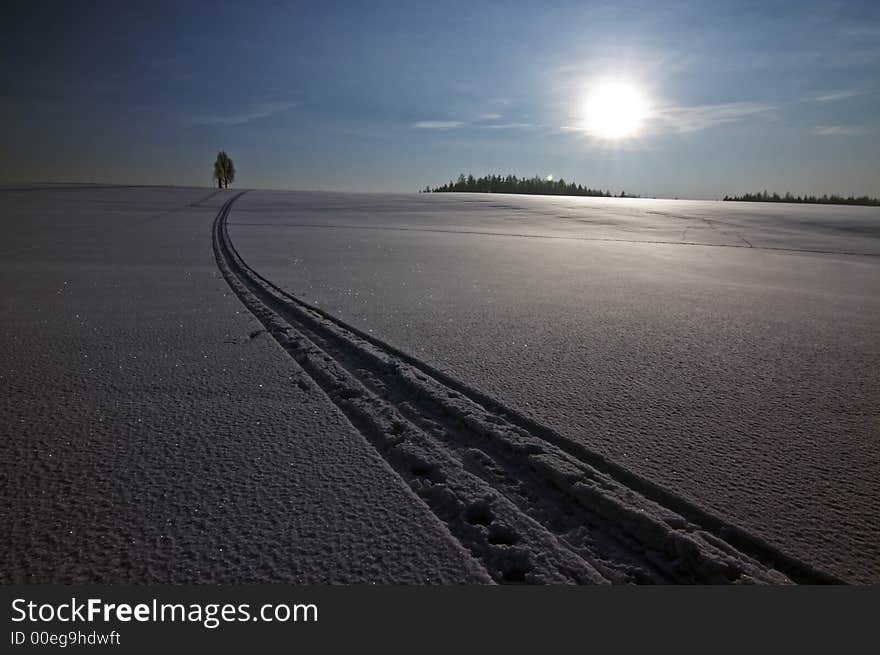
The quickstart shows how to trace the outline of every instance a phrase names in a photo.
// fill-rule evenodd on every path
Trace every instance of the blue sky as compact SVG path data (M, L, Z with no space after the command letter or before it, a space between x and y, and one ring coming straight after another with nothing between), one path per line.
M213 156L222 147L234 157L241 187L386 191L409 191L443 183L461 172L553 175L592 186L651 196L709 198L756 189L880 194L880 3L876 2L528 2L156 3L4 3L2 14L0 181L92 181L209 185ZM639 136L612 145L576 129L586 91L598 78L627 78L650 98L651 114Z

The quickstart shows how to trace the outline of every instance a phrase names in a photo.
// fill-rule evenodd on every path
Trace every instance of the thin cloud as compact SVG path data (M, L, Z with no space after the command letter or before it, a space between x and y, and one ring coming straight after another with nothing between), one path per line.
M194 122L205 125L224 126L240 125L272 116L289 110L302 105L302 102L269 102L258 105L247 111L239 113L233 114L209 116L198 118Z
M488 114L481 117L480 121L470 122L451 120L445 121L435 120L419 121L411 124L411 127L419 129L434 129L438 130L464 128L477 129L520 129L532 127L532 123L518 122L496 123L487 123L482 121L489 120L489 115L500 119L500 115Z
M740 102L706 105L661 107L655 110L646 120L640 132L643 136L654 136L667 132L689 133L710 129L720 125L742 121L753 118L774 119L777 107L764 104ZM576 123L559 126L561 132L575 132L593 136L593 131L586 125Z
M501 114L493 113L482 114L480 117L479 115L479 120L484 121L491 121L498 120L502 118Z
M854 136L867 134L872 131L870 128L863 126L841 125L822 125L813 127L813 133L822 136Z
M449 121L428 120L424 121L419 121L412 124L412 128L423 129L451 129L463 127L464 123L460 121Z
M751 118L772 118L776 107L771 105L745 102L729 103L663 108L656 112L656 119L661 123L679 132L692 132L705 130L724 124L742 121Z
M839 32L846 37L862 37L868 39L873 39L880 38L880 25L861 25L857 26L851 26L845 27Z
M863 91L859 89L843 89L830 92L826 94L815 97L814 100L818 102L831 102L851 98L863 94Z

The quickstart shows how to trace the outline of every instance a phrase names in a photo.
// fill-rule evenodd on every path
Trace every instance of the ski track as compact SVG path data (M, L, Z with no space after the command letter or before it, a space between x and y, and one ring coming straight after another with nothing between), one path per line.
M421 362L286 293L251 269L237 253L225 225L233 204L245 191L230 198L220 209L211 233L217 264L232 289L265 328L356 428L498 583L682 583L705 584L748 583L835 583L839 580L785 554L761 540L590 451Z

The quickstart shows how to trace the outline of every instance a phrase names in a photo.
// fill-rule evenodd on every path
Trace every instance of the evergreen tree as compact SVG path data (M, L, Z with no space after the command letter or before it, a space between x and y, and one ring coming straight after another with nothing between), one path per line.
M757 193L747 193L737 196L724 195L723 201L768 202L796 203L811 204L829 204L875 206L880 206L880 199L866 195L845 197L839 194L823 194L822 196L810 195L796 196L788 192L781 196L775 192L771 194L765 190Z
M460 174L457 179L441 186L432 188L429 186L425 188L424 192L470 192L526 194L561 195L599 197L613 197L611 192L584 186L573 182L567 182L562 178L555 180L549 180L544 177L536 175L529 178L522 178L509 174L505 176L498 174L491 174L475 178L473 174ZM622 191L619 197L639 197Z

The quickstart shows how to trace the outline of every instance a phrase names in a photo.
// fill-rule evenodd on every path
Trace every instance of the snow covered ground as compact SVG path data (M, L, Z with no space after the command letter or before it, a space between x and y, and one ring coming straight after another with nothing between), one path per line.
M529 417L571 443L578 444L812 566L848 581L880 581L880 423L880 210L869 208L650 200L531 197L502 195L390 195L253 192L240 198L228 219L231 239L249 266L287 291Z
M207 189L81 188L69 190L0 191L2 235L0 322L0 522L4 526L0 562L0 582L393 582L410 583L487 581L485 572L350 425L243 307L218 272L211 241L211 224L226 196Z
M638 200L457 195L372 195L121 187L0 189L4 293L0 306L0 374L6 392L0 400L0 518L10 529L0 560L1 581L578 582L880 581L878 402L880 398L880 212L875 209Z

